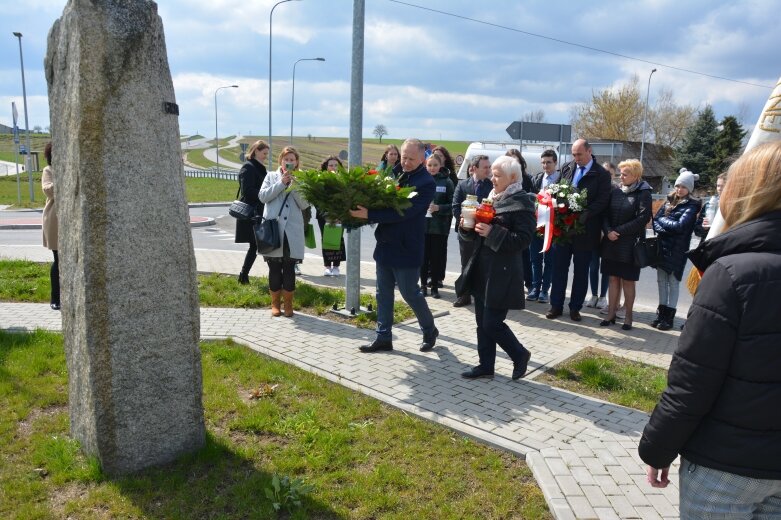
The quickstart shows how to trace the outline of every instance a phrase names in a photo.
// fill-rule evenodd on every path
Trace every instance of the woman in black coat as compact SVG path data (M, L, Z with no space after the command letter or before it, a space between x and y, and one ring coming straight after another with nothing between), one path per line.
M263 215L263 205L258 198L262 183L268 172L264 165L269 153L269 146L261 139L251 145L246 156L247 161L242 167L239 173L240 193L240 200L255 207L255 214L259 216ZM252 220L236 220L235 243L250 243L238 280L240 284L249 284L248 274L254 263L257 256L257 249Z
M534 197L522 190L520 163L512 157L501 156L492 163L492 181L494 189L489 196L494 202L496 213L494 220L490 224L478 223L473 230L464 230L460 222L459 233L463 240L478 242L462 274L455 284L459 298L467 294L474 296L479 365L463 373L463 378L493 377L497 343L507 353L514 363L512 379L524 377L531 354L519 341L504 321L509 309L523 309L525 301L523 290L523 265L520 253L529 246L536 227Z
M668 200L658 211L653 221L653 227L659 238L660 250L660 262L656 265L659 296L659 303L656 319L650 324L660 330L669 330L673 325L679 293L679 286L687 260L686 253L690 247L691 237L701 206L701 201L691 196L695 181L700 177L683 168L675 184L675 190L668 196Z
M607 326L615 323L620 293L624 293L625 310L623 330L631 330L633 321L633 305L635 297L635 282L639 281L640 269L634 262L634 246L638 238L645 235L645 228L651 218L651 186L642 179L643 168L639 160L631 159L619 163L621 187L614 188L611 194L610 204L603 219L603 237L601 251L601 273L609 276L609 301L607 318L600 323L601 326Z
M669 369L668 384L645 429L639 445L639 456L648 464L647 480L654 487L666 487L670 463L680 454L680 519L723 518L781 518L781 310L781 142L755 147L732 165L720 204L726 231L703 242L689 255L695 267L703 273Z

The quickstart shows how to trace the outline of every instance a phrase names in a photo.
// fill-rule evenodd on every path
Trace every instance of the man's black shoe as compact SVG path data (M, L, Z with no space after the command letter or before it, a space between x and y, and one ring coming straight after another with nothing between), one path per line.
M462 373L460 377L467 379L488 378L492 378L495 373L479 366L476 366L467 371Z
M549 319L555 319L563 314L562 309L554 307L551 307L547 313L546 314L546 318Z
M436 326L430 336L424 335L423 343L421 344L420 351L425 352L432 350L434 348L439 332Z
M515 380L522 378L525 374L527 370L529 361L531 356L531 354L528 350L525 355L523 360L519 362L514 364L512 375L512 379Z
M367 345L360 346L359 349L362 352L368 353L382 351L392 351L393 349L392 341L386 340L375 339L371 344Z
M570 313L570 317L572 321L574 321L578 322L582 321L582 317L579 311L577 310L571 310Z
M432 298L436 299L440 299L441 297L437 287L433 287L432 289L431 287L431 294Z
M467 306L471 304L471 296L467 295L458 298L453 304L454 307L460 307Z

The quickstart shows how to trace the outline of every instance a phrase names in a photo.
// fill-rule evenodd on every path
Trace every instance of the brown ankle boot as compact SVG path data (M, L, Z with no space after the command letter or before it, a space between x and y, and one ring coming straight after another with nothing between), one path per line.
M277 317L281 315L280 302L281 304L281 291L270 291L271 296L272 300L271 312L272 316Z
M293 312L293 299L294 291L283 291L284 309L284 313L285 317L292 317L294 313Z

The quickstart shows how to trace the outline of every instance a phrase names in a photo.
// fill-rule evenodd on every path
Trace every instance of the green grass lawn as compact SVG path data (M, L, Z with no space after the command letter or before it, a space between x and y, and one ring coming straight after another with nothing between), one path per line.
M41 187L41 174L33 172L33 186L35 201L30 203L30 196L28 173L20 173L21 196L22 202L21 207L29 208L34 207L43 207L45 202L45 196ZM7 176L0 176L0 204L18 207L18 200L17 183L16 174Z
M538 377L537 381L563 388L578 393L594 396L606 401L648 412L652 411L666 385L667 373L665 369L615 356L598 349L588 348Z
M217 274L198 274L200 305L208 307L246 308L270 308L271 300L267 277L251 277L249 286L238 284L236 276ZM23 260L0 260L0 301L45 303L49 301L50 284L49 279L49 264L41 264ZM343 321L327 311L336 303L339 307L344 307L345 297L344 290L311 285L298 280L296 284L296 292L294 300L294 309L310 314L323 316ZM394 322L399 323L410 318L415 314L404 302L397 302L394 306ZM358 327L373 328L376 322L376 311L359 315L354 322ZM361 295L361 304L367 307L370 303L376 310L376 303L371 295Z
M205 178L193 178L185 177L185 184L187 201L191 203L202 202L230 202L235 199L238 187L238 182L234 180L229 180Z
M274 518L371 519L551 518L542 494L525 463L517 457L483 446L441 427L416 418L309 373L261 355L227 340L202 342L203 398L207 432L206 445L199 451L163 467L120 478L104 476L96 460L85 457L69 434L67 375L61 335L52 333L12 334L0 331L0 516L5 519L112 518L195 519L270 519ZM299 479L312 488L290 512L278 517L266 492L275 477Z

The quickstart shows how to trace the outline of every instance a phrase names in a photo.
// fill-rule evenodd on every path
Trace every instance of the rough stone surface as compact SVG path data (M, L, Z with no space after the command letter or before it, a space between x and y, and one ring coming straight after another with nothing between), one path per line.
M49 33L45 68L48 85L58 206L65 348L68 363L71 431L87 453L96 455L107 473L122 474L161 464L202 446L205 434L202 403L202 376L198 344L200 328L195 262L184 188L177 116L164 112L164 102L175 102L161 19L154 2L146 0L70 0Z

